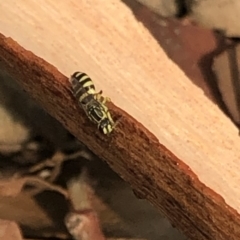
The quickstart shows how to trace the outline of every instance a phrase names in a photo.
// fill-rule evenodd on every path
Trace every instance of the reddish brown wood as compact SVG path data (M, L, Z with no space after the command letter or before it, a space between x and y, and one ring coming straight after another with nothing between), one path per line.
M112 104L108 105L115 119L120 119L119 124L113 133L108 137L102 135L96 130L96 126L89 122L83 112L78 106L70 91L70 86L67 78L63 75L54 67L32 53L24 49L11 39L0 35L0 62L1 70L6 71L14 77L30 95L34 97L44 109L57 119L72 133L95 153L109 164L123 179L127 181L139 196L148 200L152 203L160 210L165 213L172 223L180 229L188 236L192 239L207 239L211 240L215 239L222 240L240 238L240 217L235 210L226 205L223 199L200 182L195 174L180 160L160 143L155 136L129 115Z

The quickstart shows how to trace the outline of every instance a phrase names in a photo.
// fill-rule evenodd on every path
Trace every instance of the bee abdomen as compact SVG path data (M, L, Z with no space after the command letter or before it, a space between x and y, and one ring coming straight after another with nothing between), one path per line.
M80 72L75 72L72 76L72 78L74 78L78 81L79 85L80 86L89 94L95 94L95 87L92 80L91 79L87 74Z
M73 89L73 93L76 98L79 102L81 104L86 105L92 99L95 94L95 87L91 79L87 74L80 72L76 72L71 76L70 81L72 84Z

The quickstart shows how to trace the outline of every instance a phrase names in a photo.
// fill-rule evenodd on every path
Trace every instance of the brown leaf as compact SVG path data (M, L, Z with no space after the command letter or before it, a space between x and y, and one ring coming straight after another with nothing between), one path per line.
M21 191L26 181L24 178L11 178L13 179L8 179L0 180L0 196L9 196L14 197L18 195Z
M9 240L22 240L22 238L20 230L18 226L15 222L11 221L5 220L0 219L0 239Z

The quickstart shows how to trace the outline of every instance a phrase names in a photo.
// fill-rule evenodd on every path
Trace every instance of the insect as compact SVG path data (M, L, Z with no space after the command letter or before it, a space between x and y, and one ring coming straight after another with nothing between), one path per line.
M107 107L105 104L108 100L109 102L111 100L102 96L102 91L97 92L95 91L95 87L92 81L87 74L80 72L76 72L70 77L70 81L72 85L73 93L73 94L78 101L80 106L81 106L90 120L94 123L98 125L98 129L104 134L110 134L113 130L115 126L115 124Z

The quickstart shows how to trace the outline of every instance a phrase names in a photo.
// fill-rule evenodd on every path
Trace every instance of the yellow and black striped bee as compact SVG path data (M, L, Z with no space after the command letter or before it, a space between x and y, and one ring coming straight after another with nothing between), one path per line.
M110 134L113 130L115 126L115 124L108 109L106 105L105 106L106 101L109 101L109 98L105 98L101 95L102 91L96 93L94 84L87 74L80 72L76 72L70 77L70 81L72 85L74 95L90 120L94 123L98 125L98 129L104 134Z

